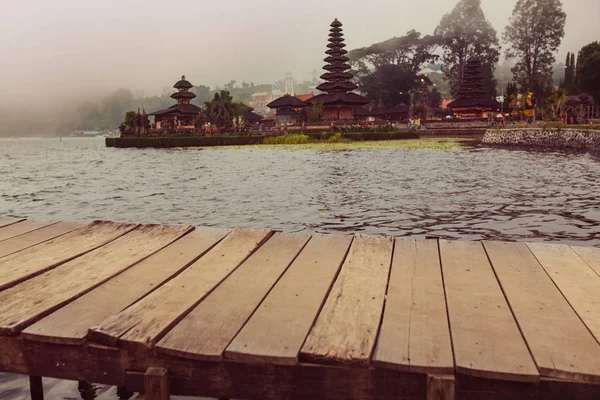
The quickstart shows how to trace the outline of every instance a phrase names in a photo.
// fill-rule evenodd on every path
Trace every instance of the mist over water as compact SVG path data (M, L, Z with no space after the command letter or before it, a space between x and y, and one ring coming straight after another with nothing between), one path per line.
M389 150L331 152L248 149L161 150L107 149L101 139L6 139L0 141L0 199L0 209L4 214L37 219L90 221L96 219L151 223L174 223L224 227L268 227L290 232L359 233L401 236L530 241L550 241L600 246L600 181L600 162L589 155L479 149L446 152Z

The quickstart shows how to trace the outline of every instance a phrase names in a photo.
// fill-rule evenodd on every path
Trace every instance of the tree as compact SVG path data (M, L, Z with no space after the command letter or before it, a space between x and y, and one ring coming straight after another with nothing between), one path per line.
M552 115L552 120L556 120L558 118L562 118L565 107L568 99L567 94L567 90L563 88L559 88L546 100L546 104L547 108L551 111Z
M311 122L316 122L320 121L322 112L323 104L322 102L312 102L310 105L310 112L308 116L308 121Z
M229 130L233 127L234 120L240 117L243 111L243 107L242 104L234 102L232 97L229 92L225 90L221 90L220 92L215 93L212 101L204 103L206 107L205 111L207 120L216 126L220 131Z
M564 67L564 79L560 87L565 89L568 94L572 94L576 91L575 78L575 58L574 53L567 53L566 63ZM557 69L560 70L560 68Z
M563 10L561 0L518 0L513 12L512 16L503 36L504 41L510 46L506 51L506 58L518 58L517 62L512 69L515 81L521 86L521 91L533 91L538 98L546 97L551 90L553 64L555 60L554 53L558 50L565 31L566 14Z
M357 75L365 75L370 73L374 69L387 65L393 65L400 66L412 70L415 74L420 70L425 63L435 62L439 57L435 53L438 43L436 38L428 35L424 37L417 31L411 29L405 36L393 38L364 48L355 49L347 53L356 76Z
M479 58L484 67L484 72L491 93L495 93L495 81L493 74L500 55L500 48L496 30L486 19L481 6L481 0L460 0L453 10L448 14L444 15L434 33L439 37L444 50L443 57L444 64L442 69L450 83L452 95L456 97L463 75L463 71L467 61L473 57Z
M133 94L128 89L118 89L105 98L103 100L103 111L106 115L107 123L111 126L117 126L122 120L124 113L133 107Z
M204 104L205 102L210 101L212 96L211 91L209 87L204 85L198 85L192 89L192 92L196 94L196 98L191 101L194 103L200 106Z
M592 96L596 103L600 103L600 42L593 42L582 48L578 57L576 76L576 84L582 93L586 93Z
M438 89L434 87L428 94L428 96L429 106L433 108L437 108L441 107L442 101L442 96Z
M353 50L348 53L353 70L361 91L372 100L381 101L387 106L392 106L402 103L409 103L409 92L417 88L420 82L419 72L424 64L434 62L439 58L435 53L437 45L437 38L430 36L421 37L420 33L413 30L401 37L397 37L363 48Z

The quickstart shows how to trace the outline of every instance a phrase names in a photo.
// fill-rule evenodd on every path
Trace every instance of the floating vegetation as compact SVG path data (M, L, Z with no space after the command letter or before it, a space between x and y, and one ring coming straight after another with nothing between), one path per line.
M442 138L427 138L411 140L368 141L357 141L349 142L345 141L329 143L331 142L310 142L294 144L269 144L246 146L223 146L209 147L205 149L241 149L272 150L276 149L283 150L302 150L325 151L376 150L428 150L455 151L463 148L464 138L457 138L446 137ZM289 135L292 136L304 136L302 135Z
M264 138L264 144L271 145L287 145L304 144L309 143L310 139L309 136L302 134L291 134L287 135L268 137Z

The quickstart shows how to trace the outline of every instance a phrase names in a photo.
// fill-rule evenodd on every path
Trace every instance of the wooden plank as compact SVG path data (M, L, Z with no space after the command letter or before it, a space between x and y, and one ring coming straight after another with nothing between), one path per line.
M310 241L226 350L224 354L225 358L253 362L267 362L277 364L296 364L300 349L321 307L335 277L346 255L353 236L329 235L313 235Z
M146 225L142 226L104 246L15 286L0 292L0 334L13 335L69 302L91 290L119 273L169 244L189 231L191 227Z
M522 243L485 242L484 246L506 297L541 375L556 378L583 381L600 381L600 346L554 284L526 245Z
M135 228L135 225L99 221L90 224L78 230L19 252L0 259L0 290L4 289L49 270L63 263L73 259L119 237Z
M14 224L18 223L22 221L25 221L25 219L21 218L1 217L0 218L0 228Z
M283 273L293 261L310 238L310 235L276 233L230 276L209 295L157 344L156 349L160 353L190 358L215 361L220 360L225 349Z
M170 400L169 381L169 375L166 368L149 367L145 374L145 385L143 397L144 400Z
M10 238L32 231L48 226L57 222L46 222L30 220L25 220L25 221L7 226L0 229L0 242Z
M68 344L81 344L85 342L89 328L100 323L112 315L121 311L161 285L165 281L188 266L222 239L229 231L220 229L197 229L95 289L56 311L23 331L20 336L25 339Z
M382 314L392 255L393 243L391 238L374 236L356 236L340 273L301 351L300 358L312 362L332 364L365 366L369 364L369 360L375 343Z
M455 400L455 377L452 375L427 375L427 389L426 400Z
M444 290L437 241L431 240L396 239L391 273L382 325L373 359L374 365L410 372L417 372L433 374L453 374L454 365Z
M598 341L600 341L600 278L591 267L578 256L569 246L563 245L531 243L529 247L535 256L578 315Z
M600 248L588 247L581 247L571 246L571 249L586 263L596 272L596 274L600 276Z
M511 312L481 243L477 242L453 242L442 240L440 244L440 251L454 353L456 372L463 374L483 378L530 382L539 381L538 372Z
M84 223L66 222L59 222L43 228L38 229L29 233L10 238L0 242L0 257L6 256L55 238L83 227Z
M146 346L152 347L168 330L176 324L216 286L241 264L270 234L270 230L258 230L237 228L222 241L204 256L175 278L139 302L90 329L88 337L92 340L115 346L123 335L128 333L126 344L138 342Z

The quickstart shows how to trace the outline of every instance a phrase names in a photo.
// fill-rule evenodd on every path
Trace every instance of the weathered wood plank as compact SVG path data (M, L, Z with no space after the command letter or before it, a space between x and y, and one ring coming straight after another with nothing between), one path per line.
M28 232L33 231L53 224L57 222L46 222L30 220L26 220L17 224L13 224L2 228L0 228L0 242L10 238L24 234Z
M149 367L145 374L145 384L143 398L145 400L170 400L169 380L169 376L168 372L165 368Z
M91 290L119 273L169 244L189 231L191 227L147 225L138 227L133 231L93 251L8 289L0 292L0 334L13 335L18 333L27 326L46 316L60 307Z
M22 221L26 221L24 220L26 219L20 218L0 217L0 228L18 223Z
M24 234L0 242L0 257L6 256L55 238L83 227L85 223L65 222L60 222Z
M540 380L538 372L527 347L506 301L481 243L477 242L462 242L441 240L439 244L448 309L455 361L456 371L463 374L484 378L531 382Z
M245 262L195 308L157 344L156 349L160 353L190 358L215 361L220 360L225 349L283 273L296 257L310 238L311 235L276 233ZM127 340L127 334L122 339Z
M526 245L522 243L485 242L484 246L509 304L523 334L541 375L555 378L585 381L600 381L600 346L554 284Z
M89 328L98 324L112 315L121 311L161 285L162 283L188 266L222 239L229 231L221 229L197 229L88 293L56 311L52 314L29 327L21 333L21 338L55 343L76 344L81 344L85 342Z
M300 349L321 307L335 277L346 255L352 240L352 236L330 235L314 235L287 271L226 350L223 357L250 362L266 362L278 364L296 364Z
M4 289L49 270L63 263L73 259L119 237L135 228L135 225L99 221L90 224L76 231L64 235L38 245L7 256L0 259L0 290Z
M270 236L270 230L260 230L236 228L221 242L182 273L142 300L90 329L89 338L105 344L116 345L121 337L127 333L126 344L140 343L143 347L147 346L152 347L172 327L176 324L216 286L241 264L248 256Z
M564 245L530 243L528 245L532 252L570 304L598 341L600 341L600 276L568 246Z
M367 366L369 362L381 319L392 256L393 244L391 237L357 236L354 240L340 273L301 351L300 358L304 360L330 364Z
M454 375L427 375L427 389L426 400L455 400L455 379Z
M437 241L431 240L396 239L392 267L382 325L373 359L374 365L412 372L419 372L433 374L453 374L454 365L444 290Z
M581 247L571 246L571 249L585 262L596 272L596 274L600 276L600 248L586 247Z

